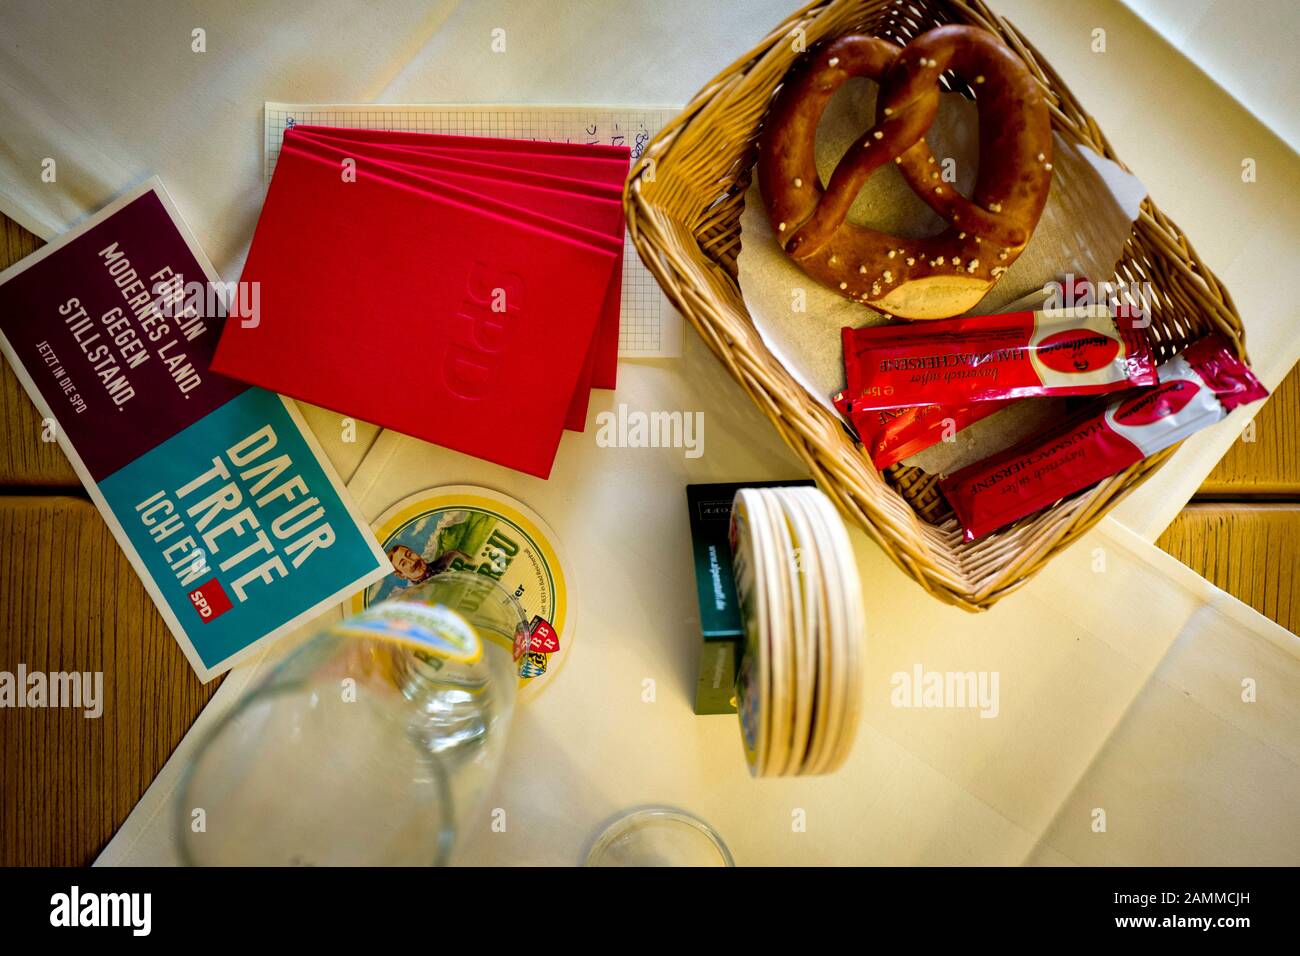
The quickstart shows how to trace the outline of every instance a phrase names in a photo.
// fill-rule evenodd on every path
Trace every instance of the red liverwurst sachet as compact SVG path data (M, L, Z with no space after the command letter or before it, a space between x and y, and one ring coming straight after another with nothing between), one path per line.
M842 329L848 395L856 410L895 408L924 405L961 406L972 403L1037 396L1072 396L1105 393L1157 383L1154 357L1145 325L1135 314L1115 315L1105 303L1046 310L1026 311L917 323Z
M1132 390L1105 403L1095 402L1060 424L1009 449L957 471L941 481L940 487L955 511L968 541L981 537L1110 476L1224 418L1232 409L1265 398L1269 393L1220 336L1214 334L1200 339L1160 365L1158 386Z
M955 433L1011 404L1013 400L980 402L965 406L924 405L904 408L872 409L859 407L842 391L833 396L833 403L851 422L874 466L882 471L894 464L944 440L951 440Z

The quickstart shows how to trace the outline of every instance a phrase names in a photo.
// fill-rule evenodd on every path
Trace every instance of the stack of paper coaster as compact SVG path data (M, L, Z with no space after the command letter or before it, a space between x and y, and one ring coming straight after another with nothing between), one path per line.
M630 156L627 148L304 126L288 130L213 366L215 371L534 475L548 476L563 429L584 430L590 388L615 387L624 227L620 195Z
M742 488L735 496L730 533L736 584L747 638L737 677L737 703L744 747L751 772L758 777L831 773L843 763L853 743L860 714L863 682L865 616L856 564L844 524L826 496L812 487Z

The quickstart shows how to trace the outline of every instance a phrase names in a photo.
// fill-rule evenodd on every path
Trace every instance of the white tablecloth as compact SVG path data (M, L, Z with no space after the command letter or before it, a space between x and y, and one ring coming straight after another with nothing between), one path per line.
M466 862L575 862L603 820L625 807L654 802L676 803L714 822L742 862L1300 863L1300 827L1292 808L1300 777L1300 642L1147 544L1175 515L1245 423L1242 415L1186 443L1163 471L1030 585L981 617L942 607L905 579L860 532L854 536L871 624L869 695L860 740L849 765L835 778L752 782L745 774L733 719L691 715L697 630L682 486L693 481L797 477L799 469L759 414L692 334L679 362L623 364L618 393L595 393L592 415L625 401L632 409L705 411L705 455L688 461L678 449L599 449L593 432L566 435L553 478L546 483L413 442L411 489L454 482L491 484L531 504L559 532L570 555L581 631L562 680L520 715L492 804L508 810L507 833L489 834L485 821L465 821L458 858ZM477 3L82 4L21 1L0 9L0 208L47 237L143 177L160 174L220 271L234 279L261 200L260 104L265 101L681 103L785 15L783 2ZM1056 66L1116 147L1235 295L1260 377L1275 386L1300 354L1296 323L1300 163L1285 144L1117 2L1005 0L998 4ZM889 705L890 676L920 663L927 670L999 671L1003 706L994 720L969 711L900 710ZM169 796L192 732L100 860L104 863L171 861ZM367 446L339 442L338 415L312 410L308 418L346 477ZM199 723L227 707L257 668L256 662L233 672ZM1241 701L1242 679L1256 679L1259 702ZM43 158L57 160L57 182L40 181ZM191 52L192 29L205 28L207 53ZM1240 180L1244 157L1256 160L1257 182ZM506 53L490 51L495 27L506 29ZM1096 27L1107 29L1107 52L1091 52ZM643 679L656 680L656 702L642 703ZM806 811L807 832L792 832L793 810ZM1107 832L1093 833L1094 810L1106 810ZM1107 570L1093 571L1099 548Z

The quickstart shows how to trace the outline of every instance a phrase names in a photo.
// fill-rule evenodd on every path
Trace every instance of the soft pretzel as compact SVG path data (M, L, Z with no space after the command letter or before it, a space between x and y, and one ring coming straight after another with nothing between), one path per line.
M816 51L787 77L771 108L761 139L758 167L759 183L769 217L786 252L810 275L844 295L888 314L911 319L935 319L961 314L976 305L1022 252L1044 208L1051 182L1052 135L1049 112L1038 85L1019 58L985 29L951 24L928 31L903 47L869 36L845 36ZM941 76L951 69L976 90L980 142L978 178L969 200L940 176L940 168L923 137L938 112ZM847 212L869 175L893 160L911 188L951 226L940 234L922 239L903 239L845 221ZM876 125L847 150L823 190L814 162L814 138L820 117L833 94L854 75L872 78L880 84Z

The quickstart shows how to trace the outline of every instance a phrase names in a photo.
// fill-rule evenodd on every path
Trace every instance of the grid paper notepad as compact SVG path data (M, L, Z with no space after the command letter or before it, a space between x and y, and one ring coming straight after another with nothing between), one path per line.
M525 106L292 104L265 102L264 171L269 184L279 155L285 129L297 124L523 139L541 141L629 146L633 162L678 108L654 108ZM619 355L634 358L680 357L684 323L626 238L623 264Z

